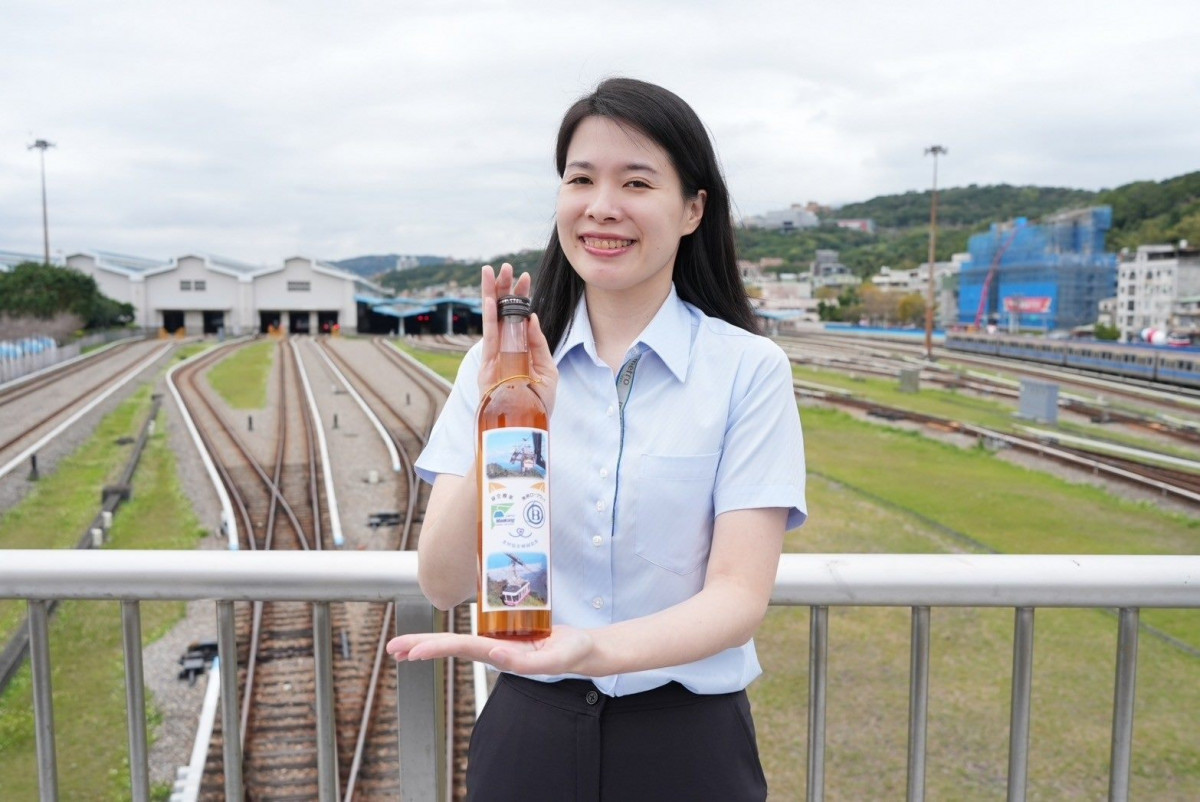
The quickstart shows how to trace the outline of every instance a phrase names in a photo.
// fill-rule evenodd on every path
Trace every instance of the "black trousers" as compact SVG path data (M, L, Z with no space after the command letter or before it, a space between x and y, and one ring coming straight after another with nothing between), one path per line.
M696 695L677 683L630 696L610 697L599 692L591 682L571 679L549 684L502 673L475 727L469 749L467 799L476 802L682 802L716 800L723 802L761 802L768 796L746 692L715 695Z

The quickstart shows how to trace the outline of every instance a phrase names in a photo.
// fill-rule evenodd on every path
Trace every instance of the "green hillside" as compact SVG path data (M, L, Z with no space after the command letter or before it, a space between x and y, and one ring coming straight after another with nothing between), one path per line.
M1113 208L1113 227L1107 239L1110 252L1143 244L1174 242L1183 239L1200 244L1200 171L1157 182L1141 181L1098 192L1068 188L1005 185L956 187L939 190L939 222L936 258L942 262L967 249L969 236L986 230L993 223L1023 217L1035 221L1060 211L1107 204ZM838 250L841 262L862 278L886 265L896 269L910 269L926 262L928 255L931 191L912 191L840 206L835 215L841 218L871 218L878 227L874 235L833 226L831 222L815 228L787 232L740 228L737 232L739 258L755 261L764 258L781 258L784 265L770 269L782 272L807 271L818 249ZM453 281L460 285L476 283L481 262L436 265L386 274L380 281L400 292ZM511 262L519 269L535 273L541 250L495 256L492 263Z

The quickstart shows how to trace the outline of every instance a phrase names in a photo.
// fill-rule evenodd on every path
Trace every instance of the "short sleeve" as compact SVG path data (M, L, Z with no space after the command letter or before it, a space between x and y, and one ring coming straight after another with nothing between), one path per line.
M420 479L432 484L438 474L450 474L464 476L470 471L475 456L476 414L479 401L478 378L482 346L477 342L463 358L450 395L434 426L426 446L415 463Z
M736 379L714 491L714 514L739 509L780 507L788 509L787 530L800 526L807 518L805 491L806 472L801 424L794 393L790 361L776 344L766 341L762 351L745 361Z

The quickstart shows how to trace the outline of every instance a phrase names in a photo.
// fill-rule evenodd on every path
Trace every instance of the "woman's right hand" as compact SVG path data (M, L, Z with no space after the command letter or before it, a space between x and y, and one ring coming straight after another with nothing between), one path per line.
M497 275L490 264L482 268L481 285L483 329L483 349L478 381L481 395L507 376L500 375L499 360L500 339L497 306L497 299L504 295L530 296L531 278L527 272L514 280L512 265L503 263ZM527 326L527 339L531 356L532 387L542 400L548 415L552 412L556 393L558 371L549 345L542 331L536 314L533 314Z

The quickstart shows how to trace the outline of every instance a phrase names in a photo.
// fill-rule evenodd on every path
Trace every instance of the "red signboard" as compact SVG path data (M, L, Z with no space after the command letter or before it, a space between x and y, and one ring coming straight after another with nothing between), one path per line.
M1047 297L1029 297L1011 296L1003 298L1005 311L1010 313L1029 314L1049 314L1053 299Z

